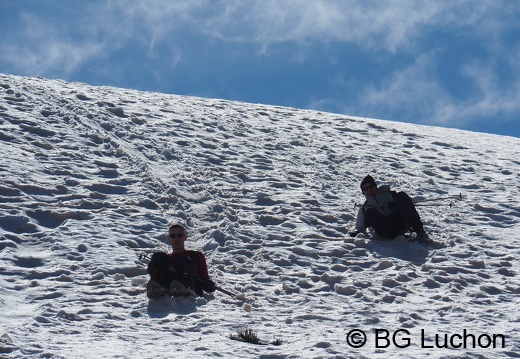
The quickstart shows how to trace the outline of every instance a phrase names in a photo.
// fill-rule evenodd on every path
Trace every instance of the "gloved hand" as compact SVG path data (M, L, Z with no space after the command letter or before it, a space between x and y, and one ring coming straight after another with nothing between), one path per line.
M202 285L202 289L207 293L211 293L215 291L216 290L216 286L214 282L213 281L208 279L208 280L203 281Z
M349 232L349 234L351 237L355 237L361 232L357 231L351 231L353 232Z

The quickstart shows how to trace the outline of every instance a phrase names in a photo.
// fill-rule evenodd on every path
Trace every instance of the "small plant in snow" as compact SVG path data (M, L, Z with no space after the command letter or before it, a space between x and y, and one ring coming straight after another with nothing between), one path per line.
M268 343L263 343L255 332L251 329L243 329L245 330L238 331L237 334L232 334L230 335L230 339L234 340L243 341L249 343L260 345L265 345ZM282 344L284 342L280 339L276 338L269 344L275 345L277 346Z
M274 341L270 343L273 345L278 346L283 344L283 341L281 339L277 338L274 340L272 340Z
M251 329L245 329L241 331L239 331L236 335L230 334L230 339L242 341L254 344L261 344L261 342L259 338L255 332Z

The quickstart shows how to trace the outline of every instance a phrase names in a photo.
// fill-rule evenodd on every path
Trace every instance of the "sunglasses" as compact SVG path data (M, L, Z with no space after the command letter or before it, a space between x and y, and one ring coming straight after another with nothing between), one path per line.
M369 184L367 185L366 185L361 189L365 192L376 187L374 184Z
M169 233L169 237L173 239L176 238L181 238L185 236L185 233Z

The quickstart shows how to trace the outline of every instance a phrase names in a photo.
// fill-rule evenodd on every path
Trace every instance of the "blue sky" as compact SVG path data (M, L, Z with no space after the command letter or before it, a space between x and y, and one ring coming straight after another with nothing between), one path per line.
M166 93L225 99L318 110L356 116L464 129L520 137L520 1L512 0L260 0L2 0L0 7L0 72L18 75L37 76Z

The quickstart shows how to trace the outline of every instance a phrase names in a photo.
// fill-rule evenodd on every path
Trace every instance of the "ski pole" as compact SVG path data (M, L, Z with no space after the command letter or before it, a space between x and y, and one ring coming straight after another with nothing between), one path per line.
M455 199L462 200L464 196L461 194L457 195L455 195L443 197L426 199L418 200L414 200L412 201L413 203L418 205L419 206L427 206L420 203L426 202L430 202L448 199ZM359 207L363 207L364 205L365 204L355 203L353 208ZM435 204L431 205L435 207ZM452 204L450 204L451 208Z
M219 291L232 297L236 297L236 295L231 292L224 289L218 286L216 286L215 289Z
M219 291L232 297L236 297L237 296L233 293L227 290L215 285L215 290ZM202 284L205 281L199 278L195 278L198 282Z
M464 195L460 194L459 195L455 195L443 197L427 199L418 200L414 200L413 203L418 203L434 201L449 199L455 199L462 200Z
M417 202L416 207L422 207L431 206L433 207L440 206L438 207L443 206L446 204L440 204L436 203L438 204L432 203L418 203ZM452 204L454 203L450 202L450 207L454 205Z

